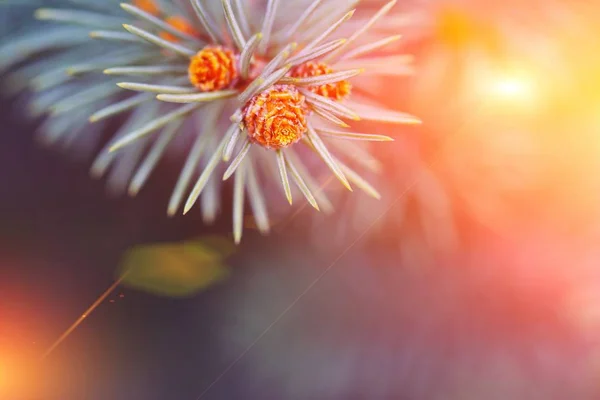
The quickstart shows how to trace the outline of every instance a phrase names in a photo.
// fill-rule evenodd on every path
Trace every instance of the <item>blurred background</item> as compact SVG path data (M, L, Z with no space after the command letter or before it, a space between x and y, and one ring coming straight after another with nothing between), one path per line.
M600 71L599 10L592 2L432 0L397 3L382 30L400 30L405 34L397 52L414 54L416 74L392 73L373 80L371 90L388 107L408 111L424 120L422 126L408 128L372 127L397 138L393 144L378 144L372 150L383 171L374 182L383 195L379 201L330 189L337 206L333 216L310 216L313 211L301 208L290 218L276 222L273 234L264 238L250 227L238 249L230 245L231 218L227 212L212 226L204 226L198 214L170 219L163 213L177 169L165 162L161 179L152 179L136 199L107 197L104 182L89 179L88 166L34 143L34 133L40 121L27 119L21 102L3 95L0 109L0 400L147 399L600 399L600 249L600 177ZM3 36L25 24L27 9L2 8ZM364 0L358 12L371 13L385 2Z

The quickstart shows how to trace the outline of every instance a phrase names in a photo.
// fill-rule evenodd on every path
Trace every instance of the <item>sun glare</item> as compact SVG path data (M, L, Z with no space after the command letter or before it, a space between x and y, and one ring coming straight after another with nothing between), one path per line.
M507 111L532 112L538 109L540 101L540 96L539 89L535 83L534 75L523 70L495 70L482 75L478 83L480 99L497 111L502 110Z
M529 97L532 93L531 83L526 79L522 77L508 75L510 76L504 76L498 77L496 81L492 82L491 87L491 91L498 96L506 98L520 98Z

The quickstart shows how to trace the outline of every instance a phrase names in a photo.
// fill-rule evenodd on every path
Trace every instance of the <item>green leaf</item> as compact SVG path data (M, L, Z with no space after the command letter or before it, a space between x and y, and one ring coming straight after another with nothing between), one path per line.
M209 236L189 241L174 243L161 243L136 246L127 251L122 258L118 272L118 276L124 286L158 295L172 297L189 297L227 278L230 274L230 268L224 263L224 259L234 253L235 247L231 241L225 238L213 236Z

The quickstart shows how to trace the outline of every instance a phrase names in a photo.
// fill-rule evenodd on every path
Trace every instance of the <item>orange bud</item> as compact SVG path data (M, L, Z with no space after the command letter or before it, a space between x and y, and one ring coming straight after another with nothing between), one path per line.
M235 54L231 50L218 46L207 46L191 58L188 70L189 81L197 88L204 92L220 90L230 87L238 77Z
M275 85L252 98L244 110L244 123L251 141L269 149L278 149L286 147L301 139L307 128L306 115L306 108L304 104L304 98L294 86L288 85Z
M328 98L334 100L341 100L347 97L350 93L351 89L351 84L346 80L333 83L308 87L309 90L314 93ZM290 76L297 78L313 77L333 73L333 69L326 64L309 61L294 68L290 72Z

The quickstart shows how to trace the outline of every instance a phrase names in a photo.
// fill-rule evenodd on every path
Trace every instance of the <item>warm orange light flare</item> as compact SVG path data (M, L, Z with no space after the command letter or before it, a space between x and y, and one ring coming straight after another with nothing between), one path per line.
M36 388L29 379L35 378L32 370L32 366L27 363L20 357L16 357L12 354L9 354L7 350L3 349L0 355L0 398L6 399L13 398L25 398L24 395L31 395Z
M32 326L27 326L30 315L16 316L2 313L0 308L0 399L33 399L44 398L41 394L43 390L43 377L48 374L43 371L37 361L39 349L35 341L44 334L37 331L31 333ZM15 298L8 297L8 303ZM28 313L26 309L21 312Z
M306 115L306 109L304 103L304 98L293 85L275 85L252 98L244 110L244 121L250 140L268 149L280 149L288 146L300 140L307 128Z
M12 390L12 386L15 379L13 375L15 369L14 365L9 365L7 360L5 359L5 355L0 361L0 393L7 393Z
M188 21L184 18L180 16L170 16L165 19L165 22L177 30L187 34L191 36L199 36L199 34ZM179 42L180 38L170 33L165 31L160 34L161 38L171 42Z
M160 14L160 10L158 6L154 0L133 0L132 2L135 6L152 15L157 16Z
M308 89L314 93L335 100L341 100L345 98L350 94L351 89L351 85L346 79L338 82L323 85L311 86ZM326 64L314 62L310 61L295 67L290 72L290 76L297 78L313 77L333 73L333 69Z
M220 90L230 87L234 83L238 76L235 54L231 50L218 46L207 46L191 58L188 70L189 81L198 89L205 92Z

